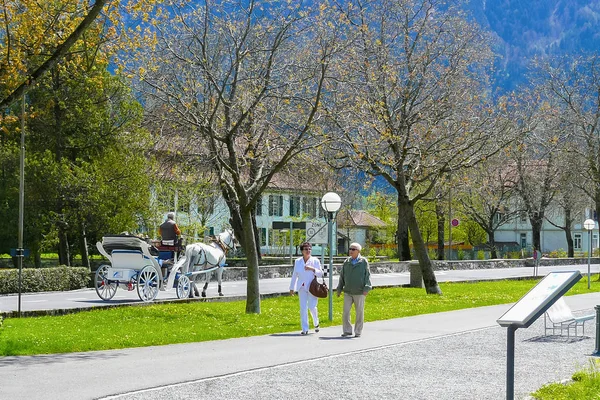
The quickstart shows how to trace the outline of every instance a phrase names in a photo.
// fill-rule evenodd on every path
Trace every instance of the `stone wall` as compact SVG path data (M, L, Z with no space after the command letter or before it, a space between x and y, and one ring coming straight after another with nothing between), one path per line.
M533 267L533 259L508 259L486 260L439 261L432 260L434 270L455 270L478 269L506 268L525 267ZM370 269L373 274L410 272L410 263L418 264L418 261L404 261L398 262L382 261L370 263ZM264 265L259 267L259 273L260 279L283 278L290 278L293 270L292 265ZM223 275L223 280L245 280L247 276L246 268L241 262L234 266L229 266L225 268ZM540 260L540 266L587 264L587 258L544 258ZM333 265L335 273L338 273L342 264L336 260ZM596 264L600 263L600 258L592 258L591 263ZM216 274L213 274L212 280L216 280Z

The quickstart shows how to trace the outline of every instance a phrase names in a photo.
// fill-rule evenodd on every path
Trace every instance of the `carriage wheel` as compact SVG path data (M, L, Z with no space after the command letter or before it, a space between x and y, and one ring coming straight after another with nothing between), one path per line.
M182 298L186 298L190 295L191 285L190 280L188 276L182 274L179 278L177 283L176 290L177 296L180 300Z
M113 298L117 290L117 282L109 281L107 275L109 267L108 265L102 265L96 270L95 277L95 289L98 295L102 300L107 301Z
M158 274L156 270L153 266L149 265L144 267L138 275L137 284L137 291L140 299L145 302L148 302L153 300L157 297L159 289L159 278Z

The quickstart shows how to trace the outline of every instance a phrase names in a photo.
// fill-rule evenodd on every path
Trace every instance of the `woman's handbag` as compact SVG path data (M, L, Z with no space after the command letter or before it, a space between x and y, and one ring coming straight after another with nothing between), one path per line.
M328 288L323 278L322 283L319 283L317 277L315 276L311 283L309 287L309 292L316 297L321 298L326 298L328 295Z

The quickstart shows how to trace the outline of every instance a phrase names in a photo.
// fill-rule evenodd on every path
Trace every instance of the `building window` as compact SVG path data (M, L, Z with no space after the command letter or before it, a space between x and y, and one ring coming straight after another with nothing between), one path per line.
M574 244L573 244L575 249L579 249L579 251L582 247L582 234L580 233L575 233L573 238Z
M269 216L283 216L283 196L281 195L269 195Z
M493 219L493 223L497 225L498 223L499 225L504 216L502 213L498 212L497 211L494 215Z
M315 218L317 214L317 205L318 199L313 197L305 197L304 200L303 209L303 213L308 215L309 218Z
M320 218L324 218L326 217L326 213L321 204L321 200L322 199L318 198L316 200L317 205L316 205L318 212L318 217Z
M290 216L297 217L301 216L300 215L301 203L300 204L301 199L300 196L290 196Z
M260 235L259 242L260 240L259 246L262 246L267 245L267 228L259 228Z
M522 223L526 223L527 221L527 213L525 212L521 212L520 215L520 222Z
M527 246L527 234L525 233L521 233L520 236L520 244L522 248L526 248Z
M263 205L262 196L259 196L255 206L255 215L258 216L262 216L263 214Z

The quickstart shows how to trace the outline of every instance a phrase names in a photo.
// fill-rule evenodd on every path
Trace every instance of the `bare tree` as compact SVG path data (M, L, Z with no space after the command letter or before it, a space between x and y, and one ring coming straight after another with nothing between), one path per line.
M524 110L530 109L531 113L526 117L515 120L515 131L520 132L519 137L512 144L509 150L512 161L512 183L519 198L520 207L526 214L532 227L533 243L534 249L541 249L541 231L546 213L558 190L558 182L560 167L560 152L566 141L567 133L559 117L560 111L542 98L536 93L523 96L524 101L520 107Z
M475 222L486 232L488 239L488 245L493 259L498 257L495 241L495 233L498 228L510 221L519 213L519 209L514 206L513 200L515 195L511 168L507 168L508 162L505 152L500 152L495 156L488 159L474 168L464 172L462 179L462 184L458 186L456 196L458 200L458 206L462 212Z
M347 22L349 35L354 45L336 65L338 69L336 93L337 110L336 119L337 129L342 132L351 160L369 173L382 176L397 192L398 216L398 232L405 232L408 226L423 275L427 293L441 293L415 216L414 203L429 194L441 176L475 164L498 150L497 137L488 131L494 113L485 100L486 71L492 57L486 35L462 13L459 2L419 0L378 0L374 1L349 1L339 5L340 19Z
M140 77L140 89L149 103L169 109L171 123L191 133L185 146L179 150L188 158L203 146L202 156L207 156L218 178L221 191L231 214L231 224L246 253L248 270L246 313L260 313L260 303L255 205L272 178L295 156L320 144L320 135L317 125L331 54L335 49L335 33L319 19L324 13L303 2L293 3L251 0L245 3L232 0L217 2L203 1L184 9L174 2L164 9L165 19L154 25L154 37L134 68Z
M586 184L579 187L592 199L595 205L596 215L600 215L600 54L594 53L575 57L559 57L538 61L535 78L536 82L555 103L559 103L563 112L560 116L566 129L574 135L572 140L575 144L573 150L575 157L579 157L586 161L587 166L579 172L584 174Z

